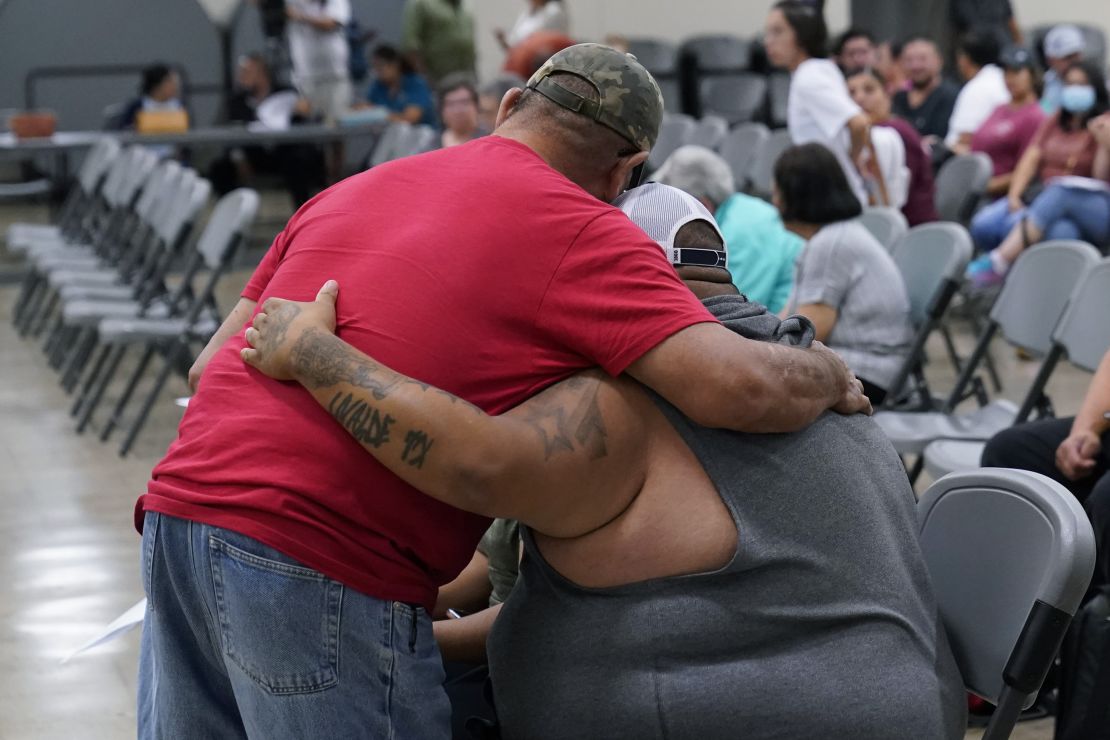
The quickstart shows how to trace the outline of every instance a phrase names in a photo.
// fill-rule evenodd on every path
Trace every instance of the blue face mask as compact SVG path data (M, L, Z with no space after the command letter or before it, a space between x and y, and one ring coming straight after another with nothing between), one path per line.
M1088 112L1094 107L1096 100L1096 93L1094 87L1090 85L1072 85L1064 86L1061 96L1061 106L1066 110L1072 113L1080 114Z

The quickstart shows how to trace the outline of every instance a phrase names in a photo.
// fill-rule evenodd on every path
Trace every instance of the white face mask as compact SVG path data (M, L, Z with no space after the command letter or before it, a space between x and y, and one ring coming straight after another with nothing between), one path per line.
M1061 95L1061 106L1069 112L1077 114L1087 113L1094 107L1097 97L1094 87L1090 85L1073 85L1064 85Z

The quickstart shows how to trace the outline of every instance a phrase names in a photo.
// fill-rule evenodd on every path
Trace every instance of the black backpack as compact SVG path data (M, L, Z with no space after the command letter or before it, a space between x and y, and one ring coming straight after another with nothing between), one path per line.
M1110 740L1110 586L1101 590L1079 610L1070 626L1061 651L1061 670L1055 740Z

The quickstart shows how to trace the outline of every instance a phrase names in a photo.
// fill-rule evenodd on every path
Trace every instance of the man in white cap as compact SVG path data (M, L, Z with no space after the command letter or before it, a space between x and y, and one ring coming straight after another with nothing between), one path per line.
M1060 107L1060 99L1064 85L1062 77L1070 65L1081 60L1085 51L1085 40L1082 32L1078 27L1068 24L1054 26L1046 35L1042 44L1048 69L1044 77L1044 90L1041 101L1042 107L1048 115L1054 114Z

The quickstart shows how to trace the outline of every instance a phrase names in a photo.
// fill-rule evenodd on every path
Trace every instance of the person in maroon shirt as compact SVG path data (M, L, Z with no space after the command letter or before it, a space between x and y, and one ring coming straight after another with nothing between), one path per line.
M705 426L769 432L803 428L829 407L846 414L870 410L859 382L831 351L784 348L742 339L718 323L679 280L657 244L608 203L629 186L657 138L663 104L658 85L633 57L589 43L562 51L501 103L495 135L437 152L395 161L343 181L306 204L279 235L232 311L189 373L197 388L174 441L136 505L136 523L143 533L143 578L148 601L140 658L139 737L354 737L441 738L449 735L449 709L429 615L437 590L465 567L489 521L420 494L366 453L363 447L400 443L405 465L421 467L435 442L351 396L338 396L324 409L300 386L267 378L241 361L245 326L269 296L308 300L330 276L345 280L335 326L339 339L494 415L585 369L598 366L612 377L627 372ZM565 442L558 429L540 428L553 451ZM322 359L316 369L324 374L344 371ZM362 378L371 394L390 391Z
M910 123L892 114L892 101L882 75L872 68L847 71L845 75L852 98L868 115L874 125L889 127L898 133L904 145L906 165L910 172L910 181L906 202L901 209L911 227L939 219L935 205L935 188L930 155L921 137Z

